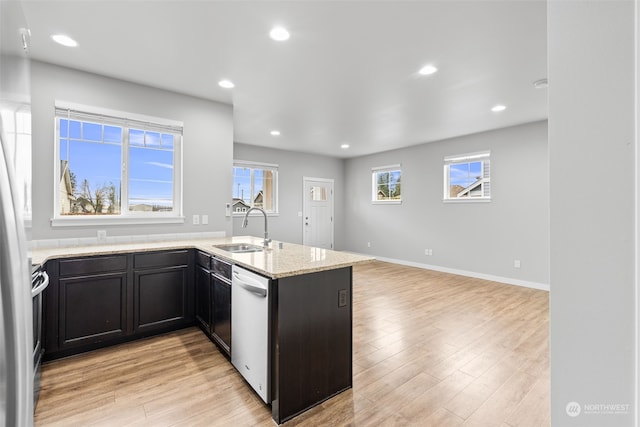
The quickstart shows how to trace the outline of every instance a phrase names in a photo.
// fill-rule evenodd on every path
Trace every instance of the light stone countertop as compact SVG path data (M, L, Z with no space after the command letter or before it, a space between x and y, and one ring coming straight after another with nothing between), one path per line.
M346 267L365 262L374 261L373 257L277 241L271 242L268 249L261 252L241 253L231 253L213 246L232 243L246 243L261 246L264 239L250 236L240 237L231 237L132 243L110 244L83 246L40 248L34 248L31 252L33 265L42 264L48 260L84 256L104 255L124 253L194 248L225 259L274 279L320 271ZM278 246L282 242L282 249Z

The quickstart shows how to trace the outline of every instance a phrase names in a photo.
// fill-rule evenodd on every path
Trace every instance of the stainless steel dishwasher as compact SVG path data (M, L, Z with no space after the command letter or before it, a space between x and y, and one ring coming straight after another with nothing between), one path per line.
M269 279L233 264L232 269L232 314L231 331L232 337L231 362L266 404L271 402L270 381L269 322Z

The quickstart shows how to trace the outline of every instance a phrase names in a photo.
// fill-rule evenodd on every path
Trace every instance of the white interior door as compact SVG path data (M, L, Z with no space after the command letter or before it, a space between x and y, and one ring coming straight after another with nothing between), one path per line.
M333 239L334 235L333 218L333 191L334 181L329 179L309 178L303 178L304 183L303 212L303 241L304 245L329 249L333 249Z

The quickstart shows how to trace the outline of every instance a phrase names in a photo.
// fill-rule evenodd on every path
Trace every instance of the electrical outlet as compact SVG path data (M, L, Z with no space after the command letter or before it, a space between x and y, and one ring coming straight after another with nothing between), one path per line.
M208 215L202 215L202 218L201 223L204 225L208 225Z
M345 289L341 290L339 290L339 300L338 307L343 307L347 305L347 290Z
M369 247L371 247L371 242L367 242L367 247L371 248Z
M199 215L195 214L194 214L192 218L192 224L194 225L198 225L200 223L200 219Z
M521 261L519 260L514 260L514 268L520 268L521 266Z
M100 242L105 242L107 239L107 231L105 230L98 230L97 233L97 240Z
M433 250L431 249L425 249L425 255L428 256L432 256L433 254Z

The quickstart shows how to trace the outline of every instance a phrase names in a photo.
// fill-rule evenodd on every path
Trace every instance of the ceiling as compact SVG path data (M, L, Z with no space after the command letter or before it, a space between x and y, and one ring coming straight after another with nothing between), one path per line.
M30 56L35 59L225 103L234 106L234 138L236 142L345 158L369 154L547 118L547 89L535 89L531 83L546 76L546 1L505 1L329 1L182 1L25 0L25 14L32 33ZM292 37L280 43L269 38L269 30L278 24L287 28ZM54 43L49 36L61 33L73 37L80 45L70 49ZM438 73L422 77L417 71L426 64L437 66ZM222 78L234 81L235 89L224 89L217 85ZM490 108L499 103L508 109L496 114ZM274 128L282 132L278 137L269 135Z

